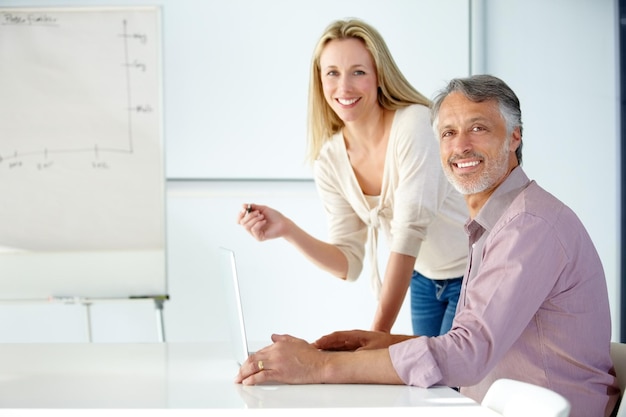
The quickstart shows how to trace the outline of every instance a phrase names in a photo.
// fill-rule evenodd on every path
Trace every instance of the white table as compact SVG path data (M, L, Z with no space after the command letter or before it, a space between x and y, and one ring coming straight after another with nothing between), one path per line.
M148 344L0 344L0 416L3 409L62 409L66 410L95 409L133 409L170 410L194 412L219 409L221 416L253 412L275 415L293 415L293 409L297 407L299 416L307 410L324 409L368 408L394 408L394 415L447 416L495 416L473 401L446 387L438 387L426 389L404 386L376 385L280 385L244 386L233 383L238 367L223 344L152 343ZM418 414L414 407L421 407Z

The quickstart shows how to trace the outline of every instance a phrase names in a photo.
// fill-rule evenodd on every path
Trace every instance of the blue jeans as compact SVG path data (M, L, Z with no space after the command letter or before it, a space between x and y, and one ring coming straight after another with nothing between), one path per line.
M437 336L445 333L450 330L455 314L463 277L440 280L429 279L418 272L414 270L410 285L411 305L412 327L415 335L428 336Z

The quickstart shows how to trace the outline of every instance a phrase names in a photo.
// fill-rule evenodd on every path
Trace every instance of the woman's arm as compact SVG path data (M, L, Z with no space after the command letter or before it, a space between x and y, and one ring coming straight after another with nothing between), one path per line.
M390 332L404 301L411 279L414 268L416 258L412 256L391 252L387 265L383 282L379 301L372 325L372 331Z
M342 279L346 279L348 264L345 255L335 246L315 238L306 232L291 220L278 211L267 206L254 204L244 205L244 209L238 214L237 220L256 240L261 241L278 238L283 238L294 246L310 261L320 268Z

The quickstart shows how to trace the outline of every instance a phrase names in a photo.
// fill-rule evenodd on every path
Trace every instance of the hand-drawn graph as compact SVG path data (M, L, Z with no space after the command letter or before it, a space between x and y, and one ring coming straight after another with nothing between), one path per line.
M124 253L124 264L134 269L128 257L130 252L157 254L155 259L162 260L164 251L164 179L162 135L160 9L156 7L122 8L76 8L0 9L0 199L0 218L5 219L0 225L0 266L21 272L22 266L51 253ZM100 267L89 265L90 275ZM20 255L31 254L31 261ZM163 280L164 270L157 273Z
M40 220L51 226L50 220L60 214L71 222L84 220L83 230L88 231L94 226L94 215L103 210L105 225L121 210L125 218L133 211L140 213L128 226L135 232L127 237L127 246L160 246L161 214L156 208L162 206L163 175L159 111L160 103L158 34L155 15L133 10L101 10L88 12L75 9L21 10L0 10L0 166L0 187L5 203L0 213L14 207L14 212L1 217L14 219L27 208L35 209L42 217L28 219L28 224ZM40 234L48 228L43 224L32 231L25 223L23 229L0 232L0 245L33 249L86 249L86 240L69 239L67 229L47 244ZM90 246L108 246L118 250L125 240L115 242L100 235ZM155 213L159 220L137 234L137 222L144 223L146 213ZM21 238L22 230L39 236L36 242L27 243L30 233ZM86 234L75 228L74 237Z
M0 16L3 64L0 69L4 94L2 113L6 119L3 124L7 140L0 144L0 162L8 162L9 168L21 167L26 163L25 158L35 156L46 162L54 154L85 152L93 153L96 158L102 151L132 153L134 113L151 113L156 99L147 88L150 83L155 84L156 68L147 67L159 63L150 54L156 51L150 47L157 39L148 39L148 33L129 31L128 16L119 17L104 31L83 28L84 18L75 12L63 15L49 11L33 12L3 11ZM134 91L142 93L147 101L135 103ZM43 169L53 164L41 163L36 166ZM119 23L116 34L114 23Z

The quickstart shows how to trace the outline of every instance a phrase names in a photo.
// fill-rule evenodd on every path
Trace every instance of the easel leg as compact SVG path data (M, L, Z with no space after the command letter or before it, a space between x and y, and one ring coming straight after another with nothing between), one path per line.
M163 316L163 309L164 299L159 297L154 298L156 313L157 327L157 331L158 337L160 342L165 342L165 330Z
M84 305L86 310L86 314L87 330L88 342L91 343L93 342L92 330L91 319L91 303L89 302L85 302L83 303Z

